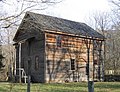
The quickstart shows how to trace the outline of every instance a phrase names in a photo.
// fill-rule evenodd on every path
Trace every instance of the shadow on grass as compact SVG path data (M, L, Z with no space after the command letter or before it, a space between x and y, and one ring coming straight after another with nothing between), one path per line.
M86 83L52 83L48 84L31 84L35 86L32 86L37 88L37 89L42 90L42 92L87 92L87 88L86 90L87 86ZM33 88L31 89L35 89L36 88ZM38 87L38 85L39 85L39 86ZM40 91L40 92L41 92L41 91Z
M95 88L107 88L116 89L120 89L120 83L112 82L98 82L100 83L95 83Z
M87 87L87 82L82 82L78 83L44 83L46 84L37 83L33 84L35 83L31 83L31 92L87 92L88 88ZM96 82L94 83L95 91L96 92L120 92L119 89L120 91L120 83L116 82ZM27 88L27 84L22 84L14 83L16 84L11 83L13 84L7 83L1 83L0 86L0 92L22 92L26 92ZM11 91L10 90L11 88Z

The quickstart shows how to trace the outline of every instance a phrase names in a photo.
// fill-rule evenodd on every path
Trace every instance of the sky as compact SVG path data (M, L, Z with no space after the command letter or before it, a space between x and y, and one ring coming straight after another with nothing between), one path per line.
M55 6L49 8L47 12L47 14L63 18L75 21L81 22L85 22L86 17L91 16L91 14L92 14L97 11L106 12L110 11L111 9L110 4L111 3L107 1L109 0L62 0L64 1L56 5L53 5Z
M87 24L89 25L88 23L86 23L86 18L90 16L95 12L98 11L106 12L107 10L107 12L111 10L110 9L109 2L106 0L63 0L62 2L52 6L50 6L45 10L43 10L36 13L39 13L49 15L62 18L75 21L79 22L83 22ZM7 3L9 4L2 4L0 1L0 9L1 15L3 11L4 13L4 9L9 15L13 15L18 13L19 15L18 11L19 13L19 7L20 3L15 2L17 3L14 2L17 0L8 0ZM21 17L20 20L22 20ZM90 25L92 27L94 26L92 26ZM16 7L18 8L15 8Z
M40 11L39 13L41 13L54 16L62 18L71 20L81 22L85 22L86 18L92 14L97 11L110 11L110 8L108 0L62 0L62 2L52 6L49 6L48 9ZM8 10L10 14L18 13L16 12L17 8L16 10L14 9L15 5L19 5L20 4L9 3L14 1L16 0L9 0L9 2L7 3L11 4L11 7L7 8L8 7L6 3L6 5L4 5L4 9L5 8L7 12ZM13 12L15 13L12 13Z

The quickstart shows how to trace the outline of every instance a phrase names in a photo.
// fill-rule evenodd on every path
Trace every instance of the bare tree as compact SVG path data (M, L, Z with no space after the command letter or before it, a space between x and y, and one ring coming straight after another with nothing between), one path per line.
M101 76L103 79L104 81L104 72L106 71L103 71L107 68L105 67L110 67L106 64L107 62L106 54L108 54L106 52L108 48L106 48L107 42L107 40L106 35L107 31L111 29L111 25L112 25L110 13L106 12L96 12L92 14L92 17L90 17L90 21L92 21L92 27L94 24L94 29L102 34L106 39L106 41L104 41L104 47L103 45L104 52L102 52L104 60L103 59L101 63L100 61L101 66L98 66L102 68L101 72Z
M14 0L10 1L6 0L1 0L2 3L1 4L5 5L5 3L8 7L8 8L14 5L13 9L14 11L14 13L9 15L8 12L11 12L8 10L7 12L6 10L3 9L4 12L3 12L5 16L1 17L0 20L1 21L8 23L5 27L4 25L4 28L8 28L12 25L18 25L16 23L20 20L16 18L18 18L22 16L22 14L23 14L27 11L37 11L44 10L49 7L49 6L54 5L62 1L63 0ZM5 15L5 10L6 12L6 13Z
M11 72L13 67L14 59L14 50L13 45L12 47L13 42L12 40L14 36L18 26L19 26L20 22L21 21L23 16L26 11L35 11L39 12L39 11L47 9L50 6L52 6L64 0L0 0L0 13L1 11L0 18L0 45L5 45L1 47L4 47L0 49L2 49L2 52L5 57L5 61L7 66L6 67L6 71L10 71ZM10 75L11 77L11 74Z
M39 12L39 11L47 9L49 6L54 5L61 2L62 1L64 0L1 0L0 3L0 9L1 7L0 12L1 12L0 17L0 31L1 29L0 34L4 35L3 34L3 33L7 34L4 36L8 37L7 39L8 41L8 39L12 39L20 22L22 20L23 16L26 11L35 11ZM6 39L2 39L6 37L3 37L1 36L0 38L1 42L5 43L7 41L5 41ZM11 36L9 37L9 36L9 35L13 35ZM9 40L10 42L11 42L11 40ZM9 42L7 43L6 44L10 43ZM12 38L9 38L11 37L12 37Z
M112 3L113 7L112 12L113 10L114 15L113 24L114 22L113 28L117 30L120 30L120 0L111 0L110 2Z
M108 54L109 60L108 65L109 63L109 67L110 65L112 69L114 74L115 75L119 74L118 70L120 70L119 66L120 64L120 53L119 48L120 50L119 46L120 48L120 41L119 43L120 37L120 0L111 0L111 2L113 6L113 10L112 10L114 14L112 21L113 23L112 27L112 31L110 32L109 32L108 36L110 40L107 42L112 43L108 45L109 50L110 54Z

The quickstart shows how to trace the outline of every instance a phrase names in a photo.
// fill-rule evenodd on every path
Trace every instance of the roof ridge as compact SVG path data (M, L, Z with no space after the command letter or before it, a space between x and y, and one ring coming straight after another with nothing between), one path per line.
M25 20L25 18L29 19L24 22L28 22L30 19L30 24L31 22L33 26L38 28L43 31L47 30L46 29L46 28L50 30L54 30L56 32L62 31L60 32L64 33L71 34L82 37L82 36L90 38L98 39L102 39L102 41L105 37L101 34L96 31L85 23L79 22L74 21L70 20L57 17L48 15L35 13L33 12L27 11L23 20ZM24 26L22 25L22 23L20 27ZM20 31L19 28L18 31ZM28 15L30 16L27 16ZM44 29L41 29L42 28Z

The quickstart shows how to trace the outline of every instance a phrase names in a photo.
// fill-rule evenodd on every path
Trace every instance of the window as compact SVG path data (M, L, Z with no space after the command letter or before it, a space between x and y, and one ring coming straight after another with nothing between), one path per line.
M70 63L71 67L70 68L71 70L75 70L76 65L75 60L76 59L71 59Z
M37 55L35 58L35 70L38 70L39 68L39 57Z
M56 41L57 47L61 47L62 37L61 35L57 35L56 37Z
M94 60L94 65L98 65L98 60Z

